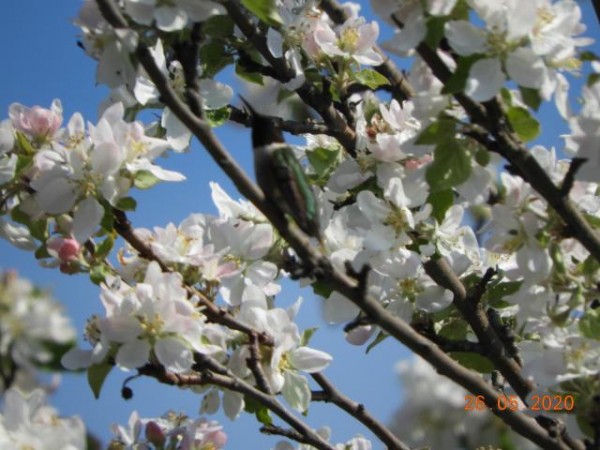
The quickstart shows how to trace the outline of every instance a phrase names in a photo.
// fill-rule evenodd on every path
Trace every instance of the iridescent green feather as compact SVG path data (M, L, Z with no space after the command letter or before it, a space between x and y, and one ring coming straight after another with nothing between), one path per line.
M286 212L292 216L300 228L310 235L319 238L320 232L317 201L309 183L300 164L296 158L291 148L286 146L279 148L273 152L271 161L276 185L281 194L284 205L279 205L284 207Z

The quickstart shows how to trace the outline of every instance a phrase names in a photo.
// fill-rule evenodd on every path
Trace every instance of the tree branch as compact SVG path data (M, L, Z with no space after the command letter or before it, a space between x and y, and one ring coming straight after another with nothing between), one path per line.
M244 395L257 401L266 407L288 424L302 436L304 442L316 448L324 450L335 450L335 448L289 411L273 396L259 390L235 375L230 371L213 359L205 355L201 355L201 365L205 367L202 372L191 375L185 374L177 374L167 371L161 366L147 365L137 370L141 374L150 376L165 384L180 386L209 385L216 385Z
M309 120L302 122L289 120L285 120L280 117L270 116L266 116L279 127L284 131L288 132L295 135L310 134L322 134L334 137L334 134L326 124ZM229 106L230 114L229 120L241 124L247 127L251 127L251 116L242 109L239 109L231 105Z
M257 387L263 392L267 394L272 395L270 387L264 372L260 363L260 353L258 333L255 332L250 335L250 340L249 344L250 356L246 361L248 367L252 373L255 379Z
M334 387L328 379L321 373L310 374L323 390L320 396L318 392L313 398L317 401L330 402L339 407L357 420L362 423L370 430L391 450L411 450L408 446L399 440L392 432L369 413L363 405L356 402L347 397Z
M526 405L528 395L533 389L532 384L521 376L521 368L508 352L503 342L497 334L495 329L491 325L482 304L478 301L471 301L463 284L453 272L445 259L441 258L436 260L431 259L424 264L425 271L437 284L451 291L454 295L453 302L469 324L476 335L481 345L485 349L485 353L523 401Z

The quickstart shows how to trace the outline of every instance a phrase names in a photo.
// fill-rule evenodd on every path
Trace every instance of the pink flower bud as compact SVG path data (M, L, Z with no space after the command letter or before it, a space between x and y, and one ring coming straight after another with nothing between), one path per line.
M17 103L11 105L9 109L9 115L16 130L21 131L32 136L37 137L51 136L59 129L62 123L62 108L59 102L55 100L52 105L51 109L42 108L41 106L36 106L29 108Z
M151 421L147 423L145 430L145 435L149 442L151 442L154 446L158 448L162 448L166 440L165 434L162 428L154 421Z
M47 247L51 255L57 257L62 262L71 262L78 259L81 248L79 242L72 238L54 237L47 242Z

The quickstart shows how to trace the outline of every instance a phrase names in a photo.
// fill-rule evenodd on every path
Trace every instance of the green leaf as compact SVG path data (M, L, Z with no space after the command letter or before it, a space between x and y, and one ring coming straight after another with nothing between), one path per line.
M383 75L376 71L372 69L364 69L354 74L356 80L360 83L372 89L376 89L381 86L388 85L390 84L389 80Z
M117 203L116 208L122 211L135 211L136 207L137 207L137 203L135 199L131 197L125 197L120 199Z
M100 261L105 259L113 248L115 239L113 235L111 234L98 245L95 250L94 256L97 261Z
M45 241L48 237L48 225L46 219L42 219L30 222L29 227L30 232L32 237L41 241Z
M14 221L24 225L29 226L30 220L29 216L25 213L20 210L18 206L17 206L11 210L10 215L12 219Z
M469 327L465 321L460 319L449 319L445 325L439 330L438 335L445 338L453 340L461 340L465 339L469 331Z
M35 151L31 144L25 135L25 134L20 131L16 131L15 136L16 134L16 141L17 147L20 153L23 153L29 155L34 155Z
M435 122L434 122L428 126L421 132L416 141L416 145L434 145L455 137L456 131L456 123L454 119L446 118L442 118Z
M600 218L593 215L584 213L584 216L586 220L592 227L596 228L600 228Z
M247 71L243 65L238 63L235 67L235 73L242 79L251 83L260 85L264 85L264 80L262 74L257 72L253 72Z
M527 142L536 138L540 133L540 124L530 114L528 110L522 107L510 107L507 113L507 116L510 124L521 140Z
M436 219L438 223L442 223L444 219L445 215L447 211L454 203L454 195L451 189L444 190L435 192L430 192L426 202L432 205L432 216Z
M492 362L487 358L477 353L469 352L449 352L448 355L463 366L470 369L474 370L480 373L490 373L494 370L494 366Z
M531 108L536 111L538 110L540 105L541 105L542 99L537 89L523 87L519 86L520 91L522 99L525 104Z
M481 59L481 56L459 57L457 68L446 83L442 91L443 94L456 94L464 91L471 67L477 60Z
M594 52L590 51L584 51L579 54L579 59L582 61L595 61L600 60L600 59Z
M512 295L519 291L523 282L524 281L511 281L509 282L502 282L488 286L487 291L486 289L485 297L490 306L499 307L499 303L503 301L504 297Z
M227 38L233 35L234 27L234 23L232 19L229 15L215 15L203 22L202 27L202 31L208 36L212 37Z
M233 63L233 57L228 53L226 44L218 40L212 40L204 44L200 49L199 56L202 67L202 73L204 77L209 78L213 77L224 68Z
M589 75L586 84L587 86L591 86L593 85L600 80L600 73L593 73Z
M513 97L511 92L508 88L504 87L500 89L500 94L503 101L506 105L507 107L511 107L513 102L512 103Z
M390 336L388 334L381 331L380 331L374 340L370 343L366 349L367 354L374 348L382 342L387 338Z
M87 375L88 383L93 393L95 398L98 399L100 395L101 389L105 381L113 366L106 363L101 363L97 364L94 364L89 367L87 371Z
M489 151L484 148L480 148L476 151L475 156L475 161L482 167L486 167L489 163L491 159L491 156Z
M307 329L303 331L300 342L300 346L307 346L315 332L318 330L318 327L313 327Z
M336 168L339 155L339 151L337 149L333 150L322 147L318 147L313 150L307 150L306 155L309 162L315 171L319 180L326 177Z
M591 339L600 340L600 309L593 309L589 308L591 309L586 310L585 314L579 321L579 328L583 336Z
M333 289L330 284L323 281L315 281L311 286L315 294L324 298L325 299L329 298L329 297L333 291Z
M212 110L208 110L205 112L206 118L208 122L211 127L215 128L225 123L229 118L230 114L230 110L228 106L221 107L223 108Z
M90 279L94 284L98 285L104 282L107 275L110 274L110 269L106 265L102 263L98 263L90 268L89 276L90 274Z
M135 174L134 183L135 187L142 189L148 189L152 187L161 181L149 171L142 170Z
M426 179L430 186L430 192L444 191L461 184L467 180L471 173L471 160L463 145L460 145L456 140L450 139L437 145L434 154L434 160L428 167L426 171Z
M591 419L587 410L583 413L579 412L576 413L576 421L581 431L588 437L593 438L596 434L595 427L590 423ZM578 407L576 410L577 411L581 410Z
M241 0L242 5L251 12L257 16L260 20L269 25L274 26L282 25L282 20L277 10L275 0Z
M584 275L590 276L595 274L598 269L600 269L600 262L597 261L596 258L591 255L589 255L585 260L581 266L581 269Z
M257 420L265 425L271 425L273 421L269 410L266 406L254 399L248 396L244 396L244 410L249 413L256 415Z
M48 251L46 245L41 245L41 246L37 248L34 254L35 258L39 260L41 259L45 259L51 257L51 256Z
M444 30L445 24L448 20L448 18L442 17L437 17L433 16L435 17L430 17L427 21L427 32L424 41L431 49L437 49L440 43L444 36Z
M259 422L263 423L265 425L271 425L272 423L272 418L269 409L265 406L256 411L256 416Z
M15 172L16 174L20 174L23 170L25 170L31 166L33 160L33 156L27 155L19 154L16 165Z

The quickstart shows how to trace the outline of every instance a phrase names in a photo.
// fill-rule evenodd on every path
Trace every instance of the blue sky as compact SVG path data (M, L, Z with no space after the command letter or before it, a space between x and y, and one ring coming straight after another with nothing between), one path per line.
M95 64L76 44L78 30L71 23L81 5L78 0L51 2L44 0L7 1L0 16L0 48L4 63L0 75L0 118L6 117L11 102L48 107L55 97L62 101L66 120L77 110L94 123L97 119L97 107L107 94L105 88L95 86ZM195 418L200 402L199 395L162 386L151 380L141 379L130 385L134 391L133 399L126 401L120 398L120 385L129 374L114 370L98 401L94 399L84 376L65 375L60 388L51 401L66 415L78 414L83 417L90 430L106 442L109 436L109 426L113 423L125 424L131 411L137 409L142 417L158 416L168 409L183 411ZM393 366L409 354L400 344L386 341L365 357L364 349L346 345L340 328L322 325L311 344L332 354L336 357L326 373L344 392L361 402L383 421L388 421L401 399L401 390ZM238 196L231 184L201 148L195 145L189 154L172 156L163 163L166 167L181 171L189 179L185 182L159 185L147 192L132 192L138 201L138 211L130 216L135 227L164 226L171 221L177 223L193 212L216 213L209 195L208 181L218 181L234 198ZM97 289L84 275L66 276L57 271L40 268L31 254L17 250L0 240L0 269L14 268L37 284L51 289L64 304L81 334L86 319L93 313L101 313ZM261 436L254 420L247 415L235 423L217 415L229 436L228 448L269 449L275 444L277 438ZM345 441L357 433L368 434L362 427L328 405L317 405L311 408L308 420L312 426L330 425L334 430L334 441ZM249 133L239 127L227 126L217 131L233 155L252 173ZM304 326L314 326L320 316L320 303L310 292L303 292L305 299L300 320ZM590 5L586 0L583 7L592 31L588 35L597 35L597 24ZM296 288L286 289L281 297L285 303L292 303L300 293ZM563 124L545 120L543 127L556 133L566 131ZM544 144L560 146L555 134L542 138Z

